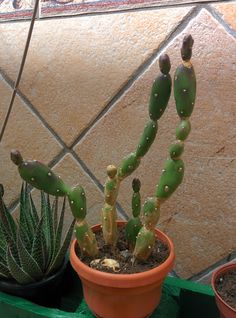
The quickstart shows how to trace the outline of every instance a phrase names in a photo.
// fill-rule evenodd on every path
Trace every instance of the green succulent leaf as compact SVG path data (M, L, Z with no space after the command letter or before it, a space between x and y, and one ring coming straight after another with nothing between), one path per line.
M70 244L71 238L73 232L75 221L74 219L66 233L65 238L57 254L53 260L53 261L49 267L47 274L52 273L62 266L63 261L65 257L66 252L68 249Z
M23 270L17 262L12 253L10 247L7 250L7 266L9 270L12 277L20 284L27 284L31 283L35 281L32 277Z
M25 247L20 237L19 233L18 232L17 239L17 244L19 255L19 256L21 263L21 267L28 275L36 280L38 280L43 277L43 273L40 267L33 257L30 254Z
M46 256L44 250L44 236L42 227L43 225L43 218L41 218L38 224L36 229L35 234L33 241L31 253L32 256L35 260L41 269L44 270L44 269L46 265Z

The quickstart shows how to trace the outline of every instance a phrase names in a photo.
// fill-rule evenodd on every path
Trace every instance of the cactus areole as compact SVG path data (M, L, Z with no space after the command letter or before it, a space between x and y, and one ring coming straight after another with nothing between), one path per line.
M179 119L175 133L176 140L169 146L169 157L164 165L160 179L153 191L153 195L146 200L142 209L141 190L141 181L135 177L132 184L133 192L131 202L131 209L132 215L125 228L125 234L133 255L132 262L139 261L147 261L152 252L155 240L155 228L160 216L162 205L177 189L182 182L184 177L185 166L181 157L184 151L184 144L189 135L191 130L190 117L194 109L196 94L196 79L194 69L191 61L193 42L191 35L186 35L183 40L181 51L182 62L177 66L173 80L176 109ZM142 158L147 155L149 150L154 143L158 130L158 126L164 123L164 117L159 124L159 119L164 115L172 90L172 81L170 73L171 63L168 54L159 56L159 66L160 72L154 80L151 90L148 113L149 117L133 151L124 157L120 164L107 166L107 178L104 185L104 202L101 210L103 239L106 245L113 249L116 247L118 238L117 229L117 220L116 203L120 187L124 179L135 172L142 164ZM13 150L11 154L11 159L17 166L21 178L34 187L54 196L63 196L68 198L71 211L76 220L75 227L75 235L82 254L97 259L99 255L99 248L95 236L86 220L87 210L86 191L80 184L73 187L68 186L53 170L36 160L24 160L19 151Z

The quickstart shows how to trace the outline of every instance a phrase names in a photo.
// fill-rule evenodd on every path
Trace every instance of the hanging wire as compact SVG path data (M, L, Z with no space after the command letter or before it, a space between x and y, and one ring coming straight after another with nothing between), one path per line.
M32 17L25 46L24 51L19 70L16 81L14 85L14 86L10 102L6 116L4 120L0 135L0 144L1 142L7 125L13 106L18 87L20 82L24 67L28 51L32 34L34 26L35 19L37 15L38 11L39 4L39 0L35 0L35 3Z

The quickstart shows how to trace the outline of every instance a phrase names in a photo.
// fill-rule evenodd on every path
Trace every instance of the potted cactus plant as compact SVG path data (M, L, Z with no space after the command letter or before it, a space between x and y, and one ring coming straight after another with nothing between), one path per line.
M46 197L44 192L41 192L41 211L38 213L28 187L25 183L22 186L20 200L20 210L18 219L14 219L3 200L4 188L0 183L0 285L0 290L16 296L20 296L42 305L51 306L57 305L57 300L58 290L67 261L65 256L70 243L73 231L74 221L70 226L63 240L63 225L65 209L65 199L60 212L58 205L58 198L55 198L52 207L49 196Z
M221 315L221 318L236 318L236 263L230 263L222 266L213 273L212 280L212 287L214 291L216 303Z
M152 87L149 108L149 120L145 127L137 146L136 150L123 159L119 166L109 165L107 169L107 178L104 188L104 205L101 212L102 218L101 224L90 227L86 220L86 197L84 188L79 185L71 188L47 166L35 160L24 160L19 151L13 150L10 157L18 167L19 174L25 181L34 187L54 196L67 196L72 213L76 220L75 225L75 234L76 238L71 245L70 254L71 264L82 280L85 300L92 311L97 317L110 318L126 317L141 318L149 316L158 304L160 300L162 282L173 266L175 257L173 244L167 236L156 228L160 215L160 207L175 191L182 182L184 174L184 163L181 157L184 150L184 142L187 138L191 130L190 117L194 108L196 92L196 79L191 60L193 40L190 34L184 37L181 49L182 63L177 67L174 77L174 93L177 111L180 121L176 130L176 141L169 147L169 158L166 162L159 182L153 197L147 198L143 206L143 212L141 216L140 182L137 178L133 180L133 189L132 206L133 216L127 224L123 221L117 221L116 210L116 202L120 186L123 180L134 172L139 165L143 156L147 153L154 141L158 130L158 121L165 111L171 94L172 82L169 72L171 67L170 60L167 54L161 55L159 59L160 73L155 80ZM168 251L160 260L160 250Z

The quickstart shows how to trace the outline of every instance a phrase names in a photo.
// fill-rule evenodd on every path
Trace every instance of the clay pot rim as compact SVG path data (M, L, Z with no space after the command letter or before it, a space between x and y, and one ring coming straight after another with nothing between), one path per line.
M223 300L216 289L215 284L215 282L220 275L230 270L231 269L236 269L236 263L232 263L228 264L225 264L220 267L216 270L214 272L212 276L211 283L212 287L216 297L230 310L234 313L236 313L236 310Z
M73 268L77 271L78 275L90 281L93 281L97 283L106 286L111 284L107 282L112 282L116 284L120 285L120 287L131 287L132 282L136 285L138 280L141 285L145 285L148 283L154 283L157 279L158 274L161 281L168 273L169 269L173 265L175 257L174 249L174 245L168 236L161 231L157 229L155 229L157 236L168 245L170 253L167 259L163 263L156 267L152 269L140 273L126 274L115 274L103 272L92 268L82 262L78 257L75 252L76 239L74 239L71 245L70 252L70 257ZM92 227L93 231L101 227L101 224L97 224ZM118 226L128 222L122 221L117 221Z

